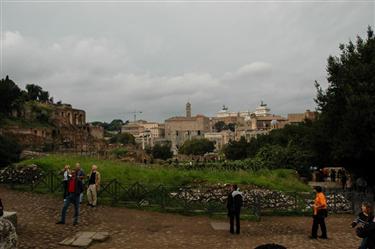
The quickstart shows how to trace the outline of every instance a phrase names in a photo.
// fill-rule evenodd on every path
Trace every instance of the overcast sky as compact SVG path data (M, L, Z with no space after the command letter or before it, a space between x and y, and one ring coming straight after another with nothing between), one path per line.
M272 113L284 115L315 108L314 99L315 94L314 81L318 80L326 87L326 62L329 55L339 55L339 43L345 43L359 35L365 37L368 25L375 26L375 5L373 1L333 2L246 2L224 2L188 3L184 2L136 3L127 2L65 3L60 2L36 3L4 1L2 5L2 68L1 77L8 75L22 88L31 83L40 85L52 95L56 101L60 100L86 112L88 121L100 120L107 121L117 118L125 120L134 118L127 112L138 110L144 112L137 117L148 120L161 121L171 116L184 115L185 102L191 101L193 114L214 115L225 103L231 111L254 111L261 100L268 104Z

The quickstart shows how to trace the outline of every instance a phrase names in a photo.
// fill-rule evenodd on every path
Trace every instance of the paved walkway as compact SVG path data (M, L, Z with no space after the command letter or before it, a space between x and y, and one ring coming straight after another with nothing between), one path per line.
M9 190L1 186L0 195L7 210L18 211L18 216L20 248L50 248L69 248L57 244L62 240L81 231L93 231L97 232L106 231L110 232L110 239L101 243L94 243L89 249L155 248L253 248L261 244L270 243L277 243L292 249L316 249L320 248L329 249L343 249L358 248L360 240L349 226L353 218L351 215L330 216L327 221L329 240L323 240L313 241L308 239L311 225L311 217L263 217L261 222L242 222L242 235L232 235L228 232L220 229L216 230L211 226L212 222L219 223L224 221L213 221L206 217L190 217L181 215L142 211L123 208L105 207L100 207L92 209L83 204L81 212L81 223L77 226L72 226L72 207L68 210L67 225L56 225L63 203L61 199L50 196Z

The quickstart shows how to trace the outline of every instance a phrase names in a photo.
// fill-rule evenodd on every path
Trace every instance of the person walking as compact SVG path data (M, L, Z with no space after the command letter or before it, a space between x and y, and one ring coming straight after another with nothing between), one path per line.
M230 233L234 234L234 219L236 219L236 233L240 235L240 213L243 202L242 192L240 192L238 186L236 185L231 185L230 189L230 193L228 194L227 203L228 215L230 219Z
M315 187L316 193L316 195L313 208L313 219L312 232L310 238L312 239L316 239L318 238L317 234L319 226L320 226L322 234L320 238L324 239L328 239L327 235L327 231L325 222L325 218L326 218L328 213L327 208L327 203L326 198L320 186L316 186L318 187Z
M74 216L73 225L77 225L78 223L79 212L80 202L80 193L82 193L82 185L80 182L78 175L78 170L72 172L72 175L68 183L68 195L64 202L64 205L62 209L61 215L61 219L55 224L65 224L66 214L68 208L71 203L74 205Z
M358 215L354 221L352 222L351 227L354 228L358 226L359 227L364 227L374 220L373 208L372 205L368 202L363 202L361 206L361 208L362 212L358 214ZM364 237L359 248L360 249L367 249L366 244L367 246L367 237Z
M62 169L61 173L63 176L62 186L63 188L63 199L65 200L68 195L68 182L71 175L70 172L70 167L69 165L65 165L63 171Z
M101 177L96 165L92 165L92 169L90 173L89 178L87 193L88 205L92 207L96 207L97 203L97 192L99 191L100 185L100 181Z
M83 199L83 194L84 188L83 190L84 182L85 174L81 167L80 163L76 163L76 172L77 178L79 182L82 186L81 185L81 190L79 198L80 205L82 203Z
M3 249L11 249L18 248L18 239L15 226L14 225L11 221L3 217L4 213L4 209L3 204L1 198L0 199L0 248Z

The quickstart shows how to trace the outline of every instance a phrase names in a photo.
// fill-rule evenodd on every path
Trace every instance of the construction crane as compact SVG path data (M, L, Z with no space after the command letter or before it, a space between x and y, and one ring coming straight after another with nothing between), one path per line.
M134 120L135 123L136 121L136 116L137 114L141 114L143 112L141 111L135 111L131 112L125 112L128 114L133 114Z

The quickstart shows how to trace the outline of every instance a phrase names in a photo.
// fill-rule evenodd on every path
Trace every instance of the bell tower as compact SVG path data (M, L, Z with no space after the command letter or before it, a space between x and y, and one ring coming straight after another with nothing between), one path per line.
M188 102L187 101L186 108L186 117L191 118L191 104Z

